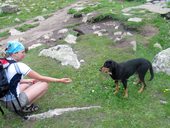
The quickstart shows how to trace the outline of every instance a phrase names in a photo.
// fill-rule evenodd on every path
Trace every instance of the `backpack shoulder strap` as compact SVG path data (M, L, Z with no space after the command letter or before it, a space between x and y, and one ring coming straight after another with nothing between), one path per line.
M10 64L7 66L7 69L10 65L11 64L14 63L15 69L18 74L22 74L21 73L20 69L16 61L14 60L7 60L5 57L6 61Z
M16 61L15 60L11 60L5 59L7 60L9 64L16 63Z
M17 73L20 74L22 74L19 67L17 63L14 63L15 68Z

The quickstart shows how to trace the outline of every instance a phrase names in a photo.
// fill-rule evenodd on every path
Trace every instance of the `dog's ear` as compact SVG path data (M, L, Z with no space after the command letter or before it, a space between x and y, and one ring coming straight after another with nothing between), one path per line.
M118 67L118 63L112 60L109 60L108 62L110 66L109 69L110 67L110 69L113 73L117 71L116 70Z
M107 60L107 62L106 60L103 66L103 67L110 68L112 66L112 62L114 61L111 60Z

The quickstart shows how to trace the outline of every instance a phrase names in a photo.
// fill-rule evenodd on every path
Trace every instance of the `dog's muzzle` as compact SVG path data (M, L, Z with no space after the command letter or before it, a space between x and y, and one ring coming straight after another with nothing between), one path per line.
M109 68L103 67L102 67L98 70L100 71L107 74L111 75L113 73L111 73Z

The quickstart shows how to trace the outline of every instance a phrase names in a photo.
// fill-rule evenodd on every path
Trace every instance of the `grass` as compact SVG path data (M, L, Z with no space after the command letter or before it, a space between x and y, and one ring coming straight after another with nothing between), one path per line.
M40 24L25 24L19 27L16 27L16 29L22 32L24 32L39 25Z
M160 51L154 48L153 43L160 42L164 49L169 48L169 22L167 22L158 15L155 15L151 18L146 19L145 24L151 24L159 29L159 33L153 37L148 39L136 32L137 51L135 52L130 48L116 48L116 44L107 37L99 37L95 35L84 35L79 37L76 44L71 46L77 53L79 60L83 58L86 62L82 64L80 69L76 70L70 66L61 66L60 62L44 57L39 57L38 54L46 45L29 51L24 62L28 64L33 69L43 75L61 78L62 77L69 77L74 81L67 85L60 83L51 83L47 94L41 99L36 102L41 108L39 113L47 111L50 109L72 107L81 107L93 105L98 105L102 107L98 109L83 110L74 112L68 112L55 118L33 121L23 121L17 116L5 109L6 119L0 115L1 120L0 127L7 128L14 128L19 127L26 128L30 127L39 128L39 127L46 128L50 127L51 128L138 128L169 128L170 126L169 120L170 116L170 99L169 101L170 91L164 91L169 88L170 81L169 76L163 73L155 73L155 78L149 83L150 73L147 74L146 79L147 89L141 94L136 93L140 87L133 84L137 80L135 76L130 77L128 83L129 95L128 99L123 99L123 89L122 84L120 90L117 96L113 96L114 86L114 81L108 76L99 72L99 69L103 64L106 59L113 59L119 62L138 57L143 57L151 61L155 55ZM112 7L106 1L102 1L105 7L105 12L109 11ZM115 10L120 11L122 5L118 4L114 4ZM167 104L161 104L159 100L164 100L168 102ZM144 45L142 41L148 41L149 45ZM124 6L130 6L129 2Z
M67 107L82 106L99 105L103 108L99 109L84 110L75 112L69 112L62 115L57 118L47 119L42 121L40 120L31 123L31 126L36 128L41 127L59 128L62 127L100 127L105 128L120 127L133 128L137 127L141 128L145 127L164 128L169 128L169 123L167 122L169 114L167 113L169 110L168 108L169 104L165 105L161 105L159 100L166 97L168 102L169 92L163 93L163 90L167 88L170 81L167 75L163 74L156 74L154 80L150 82L147 81L147 88L142 94L138 94L137 91L140 88L132 84L136 81L136 77L131 77L128 83L129 87L129 99L124 99L122 94L123 90L122 85L118 95L116 96L113 95L113 88L114 84L113 80L109 77L101 73L97 70L102 66L104 60L111 58L117 61L123 61L131 58L140 57L139 53L133 54L132 49L126 49L127 53L122 49L113 49L114 45L109 39L95 36L92 35L80 36L77 44L73 46L74 50L79 52L80 59L84 59L85 62L78 71L69 66L61 66L60 62L43 57L38 57L38 53L43 47L38 48L30 51L27 55L27 58L23 61L28 64L35 70L44 75L55 77L69 77L73 79L72 83L68 85L57 83L51 83L47 94L43 98L37 102L41 107L40 113L46 111L50 109ZM1 124L2 127L25 127L30 126L30 122L24 122L20 121L20 118L5 110L8 117L7 121L2 119ZM6 124L9 119L11 123ZM147 79L149 79L149 74L147 74ZM143 51L145 55L148 53Z
M170 2L167 2L167 6L169 9L170 5Z
M0 29L2 29L8 27L13 26L17 24L21 24L14 20L17 18L21 20L23 22L29 19L31 19L35 17L40 15L45 16L50 13L52 13L59 9L60 9L69 4L75 1L76 0L59 0L55 1L51 0L46 1L42 0L32 0L26 1L28 0L24 0L20 1L17 1L13 2L13 4L18 5L21 11L18 13L14 13L10 14L4 13L0 14ZM46 11L43 11L44 10Z
M10 31L5 31L0 33L0 38L4 37L8 37L10 35L9 32Z

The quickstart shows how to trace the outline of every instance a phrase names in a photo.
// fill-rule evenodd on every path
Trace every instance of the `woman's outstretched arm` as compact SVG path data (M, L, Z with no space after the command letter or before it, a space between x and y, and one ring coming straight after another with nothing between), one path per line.
M38 81L51 82L55 82L68 83L72 82L73 81L69 78L56 78L45 76L44 76L33 70L32 70L26 75L33 79L40 80Z

